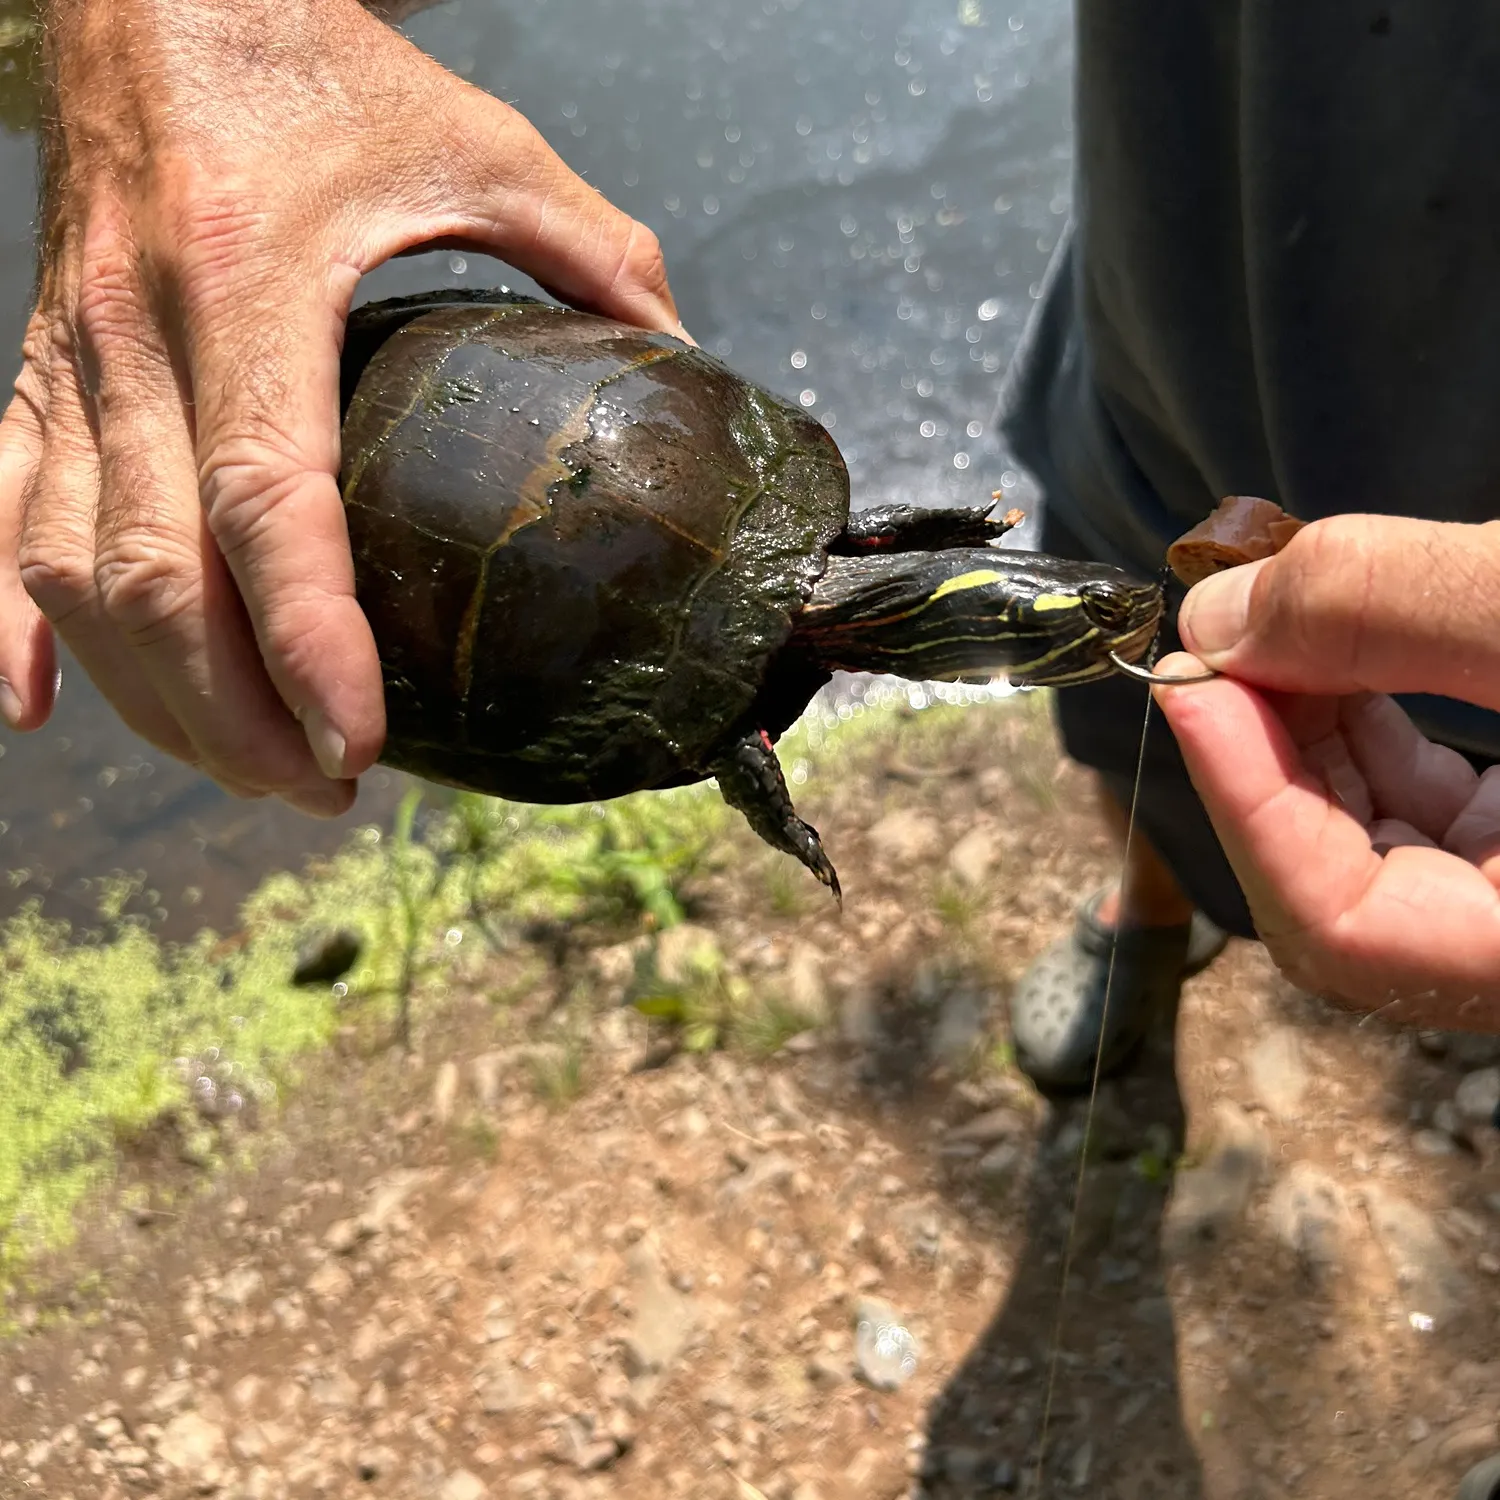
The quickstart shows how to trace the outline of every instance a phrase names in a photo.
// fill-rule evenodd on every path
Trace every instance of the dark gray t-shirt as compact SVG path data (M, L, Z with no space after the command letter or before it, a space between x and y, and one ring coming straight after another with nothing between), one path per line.
M1365 4L1272 0L1077 0L1077 169L1074 229L1053 263L1042 306L1013 367L1004 401L1005 427L1018 459L1039 478L1047 502L1097 556L1151 575L1169 542L1231 492L1264 495L1305 520L1354 510L1475 523L1500 516L1500 6L1479 0L1371 0ZM1425 697L1405 701L1431 735L1500 758L1500 716Z

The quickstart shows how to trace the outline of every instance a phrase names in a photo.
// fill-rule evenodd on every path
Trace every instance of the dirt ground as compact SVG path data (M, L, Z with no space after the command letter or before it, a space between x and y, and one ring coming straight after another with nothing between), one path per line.
M0 1496L114 1500L127 1496L311 1497L794 1500L1084 1494L1116 1500L1448 1500L1469 1465L1500 1446L1496 1308L1500 1283L1500 1176L1488 1114L1500 1090L1490 1041L1406 1035L1348 1017L1288 989L1253 945L1237 944L1186 989L1175 1035L1156 1038L1130 1073L1087 1100L1043 1100L1005 1060L1004 993L1107 870L1082 778L1019 741L997 747L976 731L931 765L889 761L862 778L802 790L846 881L843 915L814 890L770 900L756 853L706 879L693 915L753 989L790 997L814 1024L773 1052L670 1053L644 1018L618 1005L631 951L618 943L557 958L555 972L520 1003L493 1003L511 955L498 955L422 1025L414 1057L346 1039L278 1121L261 1123L261 1164L184 1198L167 1143L129 1168L170 1209L102 1211L23 1316L33 1329L0 1351ZM585 1030L567 1017L586 973L595 1010Z

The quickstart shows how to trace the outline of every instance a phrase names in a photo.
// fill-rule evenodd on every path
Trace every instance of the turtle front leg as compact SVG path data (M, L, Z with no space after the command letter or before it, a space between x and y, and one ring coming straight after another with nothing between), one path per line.
M996 541L1024 519L1024 513L1014 508L997 520L991 516L996 507L994 502L988 505L934 508L893 503L851 513L843 533L830 544L829 553L841 555L941 550L982 546Z
M841 888L835 869L825 853L817 831L799 818L793 806L771 738L764 730L757 730L737 741L710 769L726 802L744 815L753 830L769 845L800 860L830 890L841 906Z

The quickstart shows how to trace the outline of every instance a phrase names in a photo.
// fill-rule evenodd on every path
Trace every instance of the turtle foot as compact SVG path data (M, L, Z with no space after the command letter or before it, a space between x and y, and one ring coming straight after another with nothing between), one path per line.
M769 845L798 859L826 886L842 908L841 886L835 869L825 852L817 831L797 815L769 734L758 728L734 743L711 768L725 801L743 814L754 831Z

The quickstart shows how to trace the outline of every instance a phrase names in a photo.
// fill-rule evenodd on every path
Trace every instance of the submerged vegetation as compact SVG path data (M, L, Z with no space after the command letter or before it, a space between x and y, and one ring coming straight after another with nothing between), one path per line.
M636 970L610 1003L629 998L682 1051L732 1046L769 1054L814 1022L782 994L747 984L709 943L672 965L657 962L660 935L694 928L703 891L716 877L753 885L741 906L763 905L768 920L814 912L823 895L791 861L762 848L709 784L591 806L538 808L424 788L409 792L390 831L362 829L336 858L267 879L243 907L241 930L227 938L207 931L186 945L165 945L127 911L139 884L121 876L105 882L97 928L81 933L28 909L0 930L0 1294L39 1250L63 1243L88 1192L113 1177L123 1154L145 1139L169 1135L179 1157L202 1167L236 1151L248 1138L236 1125L266 1113L340 1031L354 1026L366 1046L411 1045L425 1012L457 987L476 988L501 1008L550 977L562 999L576 1002L554 1050L537 1054L537 1094L560 1105L582 1090L587 1069L585 1027L598 977L577 953L633 946ZM962 723L967 740L982 718L1000 755L1029 743L1043 720L1039 698L1031 694L997 709L937 708L927 713L856 712L805 721L781 743L789 780L813 793L851 786L861 766L900 775L913 765L941 762ZM354 965L334 983L295 984L299 952L311 936L337 930L360 938ZM969 922L971 900L945 889L935 903L957 930Z

